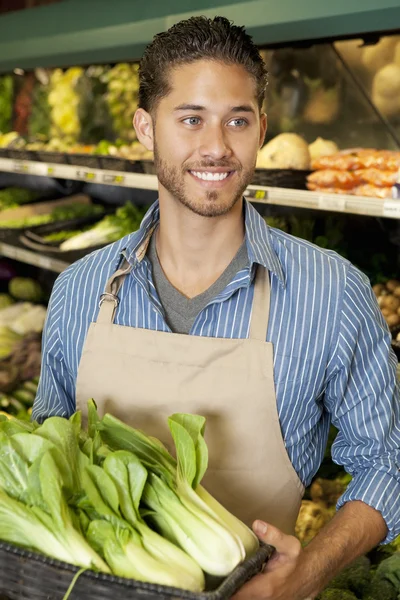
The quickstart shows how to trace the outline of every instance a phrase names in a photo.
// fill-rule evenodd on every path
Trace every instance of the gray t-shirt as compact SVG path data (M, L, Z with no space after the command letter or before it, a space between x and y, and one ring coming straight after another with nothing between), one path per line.
M179 292L169 281L166 277L163 271L159 261L156 249L156 237L153 233L147 251L147 256L151 262L152 268L153 282L157 291L160 300L165 312L166 321L172 331L176 333L189 334L192 327L197 316L206 306L211 300L221 293L238 272L248 266L248 255L245 240L242 244L234 258L221 275L207 290L191 299L188 298Z

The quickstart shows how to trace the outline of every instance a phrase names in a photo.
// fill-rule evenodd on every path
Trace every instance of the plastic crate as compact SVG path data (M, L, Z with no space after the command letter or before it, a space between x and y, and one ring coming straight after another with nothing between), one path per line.
M195 593L175 588L116 577L91 571L85 571L78 577L69 600L227 600L247 581L261 570L273 552L273 548L263 544L254 556L248 559L240 565L214 589L199 593ZM79 568L20 548L16 546L0 542L0 598L12 600L62 600L72 580Z

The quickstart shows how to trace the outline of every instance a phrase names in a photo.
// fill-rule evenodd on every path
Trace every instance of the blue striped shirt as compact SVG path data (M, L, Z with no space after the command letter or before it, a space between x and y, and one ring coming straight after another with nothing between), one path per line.
M301 481L307 487L318 469L324 454L330 421L340 430L331 451L333 460L342 465L354 477L337 506L351 500L362 500L382 513L389 529L388 542L400 533L400 405L396 382L396 359L391 349L389 333L367 278L348 261L332 251L322 249L268 226L252 205L245 202L245 226L249 265L238 273L225 289L198 314L190 335L226 338L248 338L254 287L254 265L260 264L268 268L271 275L271 310L267 336L274 348L274 375L280 423L288 454ZM113 244L88 255L65 270L56 281L51 298L44 332L42 370L38 392L32 416L39 421L51 415L69 416L75 411L75 387L79 362L89 325L97 319L99 298L108 279L117 268L122 250L134 268L119 292L120 300L115 322L120 325L170 332L152 279L150 262L146 256L140 261L135 253L159 218L158 202L148 210L139 230Z

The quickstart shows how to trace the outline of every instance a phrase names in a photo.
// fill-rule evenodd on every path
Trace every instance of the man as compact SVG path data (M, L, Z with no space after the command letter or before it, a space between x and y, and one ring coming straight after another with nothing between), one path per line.
M57 280L50 303L44 338L42 373L33 415L39 421L51 415L69 416L94 396L101 413L108 411L168 443L165 417L175 412L194 412L206 416L210 462L204 485L233 512L253 527L259 537L277 548L264 573L252 579L237 595L238 599L302 600L315 596L343 566L381 542L392 540L400 531L400 418L393 357L389 335L367 279L344 258L268 227L252 206L243 200L243 193L253 176L257 152L265 137L266 117L261 111L267 76L260 54L245 31L220 17L211 20L196 16L155 37L141 60L139 106L133 122L140 142L154 154L159 183L159 200L144 217L140 230L70 266ZM340 429L332 454L354 477L339 503L339 512L305 550L292 534L303 492L320 466L331 420Z

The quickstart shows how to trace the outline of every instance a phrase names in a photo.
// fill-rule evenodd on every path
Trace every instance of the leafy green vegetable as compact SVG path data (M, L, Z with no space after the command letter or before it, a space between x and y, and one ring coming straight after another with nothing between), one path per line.
M0 76L0 133L8 133L11 129L11 123L13 103L13 81L12 76L7 74Z
M32 202L40 197L39 193L24 188L12 187L0 190L0 210L12 208Z
M60 245L60 250L67 251L107 244L113 242L135 231L139 226L144 215L144 211L138 208L133 204L129 202L122 207L118 208L115 214L106 216L92 228L68 239Z
M51 212L46 214L30 216L25 218L8 220L0 222L0 228L5 228L16 229L41 225L49 223L58 222L87 217L99 215L103 213L104 209L102 206L89 204L71 203L72 204L55 207Z
M58 464L63 462L62 452L50 441L27 433L18 433L8 436L2 428L0 435L0 538L9 542L32 548L59 559L81 566L97 568L107 572L109 568L92 549L79 532L75 529L63 490L65 484L62 473Z
M107 413L98 425L103 442L114 450L123 449L134 452L150 472L143 496L145 504L152 509L151 518L165 537L178 544L199 563L206 572L218 575L228 574L246 556L253 554L258 547L258 540L246 526L223 507L199 484L207 467L207 448L203 437L205 424L204 416L175 414L168 421L176 448L177 462L160 442L128 426Z
M371 585L365 597L366 600L397 600L400 596L400 552L396 552L396 553L382 561L377 568L372 580Z

